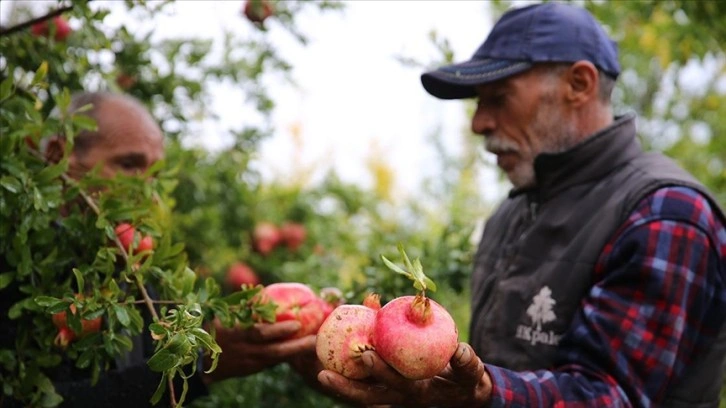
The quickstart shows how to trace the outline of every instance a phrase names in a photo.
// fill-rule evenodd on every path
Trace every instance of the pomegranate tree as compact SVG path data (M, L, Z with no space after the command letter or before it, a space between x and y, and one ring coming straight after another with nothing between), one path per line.
M414 281L414 287L420 292L415 296L401 296L390 301L377 312L372 332L372 341L379 356L403 376L410 379L419 379L430 378L441 372L448 364L458 345L458 330L452 317L443 307L425 296L425 290L435 291L436 287L433 281L424 275L421 263L418 258L412 263L401 246L398 246L406 267L406 271L382 256L383 262L392 270L406 276Z

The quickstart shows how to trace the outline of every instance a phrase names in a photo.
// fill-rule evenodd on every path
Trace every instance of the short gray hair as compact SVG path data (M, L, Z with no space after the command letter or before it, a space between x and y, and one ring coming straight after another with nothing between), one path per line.
M112 100L122 100L146 112L145 106L137 99L128 95L105 92L80 92L72 95L68 110L69 113L75 113L90 104L90 107L80 113L89 117L98 122L99 118L99 113L101 105ZM79 155L85 154L101 134L97 131L91 131L83 130L76 135L74 139L74 152Z
M608 74L598 68L599 87L598 92L599 101L609 105L611 101L612 94L616 80ZM567 63L552 63L550 64L542 64L545 68L545 72L546 72L552 75L559 75L573 64Z

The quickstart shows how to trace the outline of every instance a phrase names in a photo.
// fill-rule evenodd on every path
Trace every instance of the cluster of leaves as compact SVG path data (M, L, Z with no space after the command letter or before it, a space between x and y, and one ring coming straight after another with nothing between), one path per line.
M162 373L162 382L153 402L161 399L167 379L180 375L185 378L194 373L199 352L210 353L215 362L220 351L212 336L202 328L203 318L218 318L227 326L252 324L254 315L270 321L275 318L269 305L260 305L252 299L258 287L221 298L219 284L207 278L202 289L197 288L197 277L187 266L182 243L173 244L167 233L169 218L163 203L174 183L172 173L161 171L162 163L149 170L157 175L149 181L135 177L118 177L112 180L101 179L93 171L78 181L66 176L74 135L81 129L94 129L95 123L82 115L43 117L44 104L30 94L47 86L43 81L47 66L43 64L29 83L15 83L12 77L5 78L0 87L0 128L4 136L0 145L4 159L0 167L0 213L3 236L15 238L2 241L0 249L3 261L0 288L8 304L7 317L14 322L15 348L0 350L3 393L33 405L52 406L61 402L46 373L66 359L80 369L88 369L94 383L114 358L131 349L133 336L140 335L145 326L142 310L153 316L151 328L158 349L148 362L151 369ZM104 329L72 343L66 351L52 346L55 331L50 318L51 314L70 311L72 307L80 313L68 313L68 327L80 334L82 319L103 318ZM122 221L130 221L155 238L157 244L152 255L126 253L117 240L113 227ZM56 164L48 163L34 146L39 142L36 136L63 129L68 143L64 158ZM70 94L66 89L54 98L55 105L64 113L70 102ZM154 305L159 301L173 306L158 313ZM147 288L152 289L160 295L151 299ZM184 373L185 367L191 367L191 373Z
M166 76L147 63L155 52L166 53L168 61L193 63L210 50L200 42L185 54L169 40L152 46L147 38L136 39L123 28L111 32L101 23L109 11L91 8L87 2L77 2L70 6L59 1L58 6L70 10L63 17L79 20L83 26L63 42L51 36L34 36L26 29L0 37L3 54L0 67L0 124L2 159L0 166L0 227L4 238L0 244L0 286L4 304L2 322L12 323L13 348L0 350L2 393L34 406L55 406L61 401L48 375L63 361L88 372L94 382L116 357L132 349L131 338L140 334L149 323L157 348L148 365L163 374L159 389L152 402L159 402L168 379L193 376L200 353L210 353L215 361L220 351L212 335L203 330L202 323L217 317L225 326L252 324L253 319L272 320L272 305L259 305L252 299L259 287L225 296L214 279L199 280L189 267L183 244L171 238L172 208L165 205L176 184L174 173L161 162L148 172L155 176L150 182L137 178L100 179L94 170L79 181L67 177L68 159L76 132L96 126L84 115L66 116L72 90L118 90L118 73L130 66L148 67L149 71L139 72L131 89L156 112L159 106L161 124L186 116L174 107L195 105L181 101L186 97L200 105L206 90L198 80L173 72ZM68 313L68 325L79 334L82 319L103 318L103 331L80 338L65 350L52 346L55 332L50 315L72 309L79 313ZM114 226L121 222L132 222L138 230L153 237L157 243L152 256L126 253L115 238ZM56 135L67 140L65 155L58 163L47 163L37 147ZM116 65L101 62L99 55L115 49ZM137 8L152 15L157 9L129 2L128 8ZM231 74L233 67L226 71L214 71L218 77ZM20 10L18 20L32 18ZM268 60L259 56L258 64ZM189 92L173 92L181 88ZM158 304L167 305L159 311Z

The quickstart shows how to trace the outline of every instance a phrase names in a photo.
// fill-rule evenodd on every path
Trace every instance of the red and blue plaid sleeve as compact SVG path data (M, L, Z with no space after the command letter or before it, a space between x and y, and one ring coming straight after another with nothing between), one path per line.
M557 369L528 372L517 372L486 364L493 383L491 407L647 407L661 402L670 385L682 378L685 368L694 357L714 340L726 319L726 229L705 198L694 190L683 187L661 188L642 201L634 212L605 247L594 270L594 283L575 316L571 327L559 346Z

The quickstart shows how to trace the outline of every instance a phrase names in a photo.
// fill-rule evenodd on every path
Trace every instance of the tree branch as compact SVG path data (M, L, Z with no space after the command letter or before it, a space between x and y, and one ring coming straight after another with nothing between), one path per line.
M48 13L44 15L30 20L10 27L5 29L0 29L0 36L10 35L15 32L20 31L33 25L53 18L73 9L73 4L53 10Z

